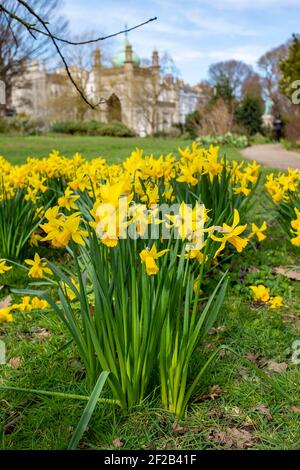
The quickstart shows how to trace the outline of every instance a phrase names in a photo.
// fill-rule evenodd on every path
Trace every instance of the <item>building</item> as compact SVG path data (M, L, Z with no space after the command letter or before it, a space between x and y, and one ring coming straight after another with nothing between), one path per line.
M195 88L188 85L183 82L179 83L179 120L180 124L184 124L186 119L187 115L195 111L199 102L199 97L200 97L199 93Z
M64 68L57 69L53 72L49 72L37 62L32 62L27 68L25 73L17 79L14 85L12 95L12 105L18 114L23 113L49 121L54 120L79 119L95 119L105 122L116 120L121 121L141 136L162 132L166 132L175 124L184 123L186 115L195 110L200 95L196 90L169 74L163 75L160 68L158 52L154 49L150 65L142 66L140 59L126 38L124 49L115 55L109 67L103 65L100 49L96 49L93 54L93 65L90 71L77 67L71 67L71 71L77 83L96 107L95 112L87 106L72 85Z

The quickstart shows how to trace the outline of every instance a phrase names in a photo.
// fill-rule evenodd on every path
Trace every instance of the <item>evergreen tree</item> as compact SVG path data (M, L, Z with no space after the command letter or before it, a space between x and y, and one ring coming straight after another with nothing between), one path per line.
M262 125L263 103L260 97L255 95L250 94L246 94L243 98L236 112L236 119L237 123L244 128L249 135L253 135L261 131Z
M280 83L280 88L282 93L286 96L291 99L293 94L295 91L295 87L293 87L293 83L300 80L300 36L294 35L291 45L290 45L288 57L280 63L281 78Z

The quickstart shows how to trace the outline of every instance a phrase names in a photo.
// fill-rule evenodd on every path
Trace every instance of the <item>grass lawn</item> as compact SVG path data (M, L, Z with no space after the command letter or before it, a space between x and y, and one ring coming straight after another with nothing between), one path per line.
M131 151L137 147L143 149L146 154L153 154L158 157L162 154L177 153L178 146L184 148L191 143L191 141L182 139L165 139L143 138L116 138L108 137L51 135L41 136L8 136L0 135L0 153L11 162L17 164L25 162L27 156L40 157L48 156L53 149L59 150L61 154L70 157L77 152L82 153L83 156L89 159L101 156L106 158L110 162L120 162L130 155ZM229 147L226 152L230 158L240 159L239 151Z
M228 265L231 275L231 286L218 323L209 336L204 348L196 352L193 367L197 370L215 347L224 344L231 347L237 354L225 353L210 368L182 422L177 423L171 414L161 409L157 395L150 396L144 404L126 413L114 407L99 405L81 442L81 449L115 449L119 445L123 449L269 449L300 449L300 430L299 426L300 406L300 366L292 363L291 357L293 341L300 340L300 283L272 273L275 266L300 266L300 259L273 217L271 206L260 189L251 218L260 225L264 219L269 225L269 237L260 245L254 244L238 257L233 257ZM0 366L0 382L14 386L87 395L87 391L83 367L72 344L66 348L69 338L57 317L51 313L27 314L20 314L14 323L0 325L0 339L5 339L9 366ZM66 449L70 439L84 408L84 402L47 397L29 393L0 391L0 449ZM113 161L118 161L126 156L137 146L157 155L174 151L179 146L186 146L189 141L150 139L119 139L46 136L48 137L0 137L0 152L14 162L22 162L28 155L43 156L55 147L68 156L78 150L88 157L102 155ZM280 312L253 304L248 287L258 281L284 297L285 306ZM1 277L1 298L6 296L12 288L27 287L28 280L21 271L15 270ZM229 158L241 158L238 151L228 148L224 150ZM262 377L252 369L251 363L268 375Z

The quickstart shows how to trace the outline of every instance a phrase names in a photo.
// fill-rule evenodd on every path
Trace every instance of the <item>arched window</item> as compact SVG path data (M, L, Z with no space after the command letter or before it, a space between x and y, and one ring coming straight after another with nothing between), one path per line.
M115 120L122 121L122 114L121 103L118 97L114 94L112 94L108 100L107 103L107 120L110 121Z

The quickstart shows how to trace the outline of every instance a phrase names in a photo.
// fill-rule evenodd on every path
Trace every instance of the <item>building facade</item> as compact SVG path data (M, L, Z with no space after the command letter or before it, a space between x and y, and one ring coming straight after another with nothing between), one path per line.
M12 94L12 105L17 114L22 113L48 121L55 120L78 119L95 119L105 122L116 120L121 121L141 136L162 132L166 132L175 124L184 123L186 115L195 110L200 95L197 91L171 75L162 75L159 62L159 56L157 50L153 51L150 65L142 67L138 55L134 52L130 43L126 40L124 49L116 54L110 67L104 66L102 62L101 52L98 48L94 51L92 69L88 71L78 67L70 67L73 76L80 87L85 93L91 103L96 106L96 110L90 109L83 101L69 80L65 69L58 69L50 73L37 62L33 62L26 68L26 72L15 81Z

